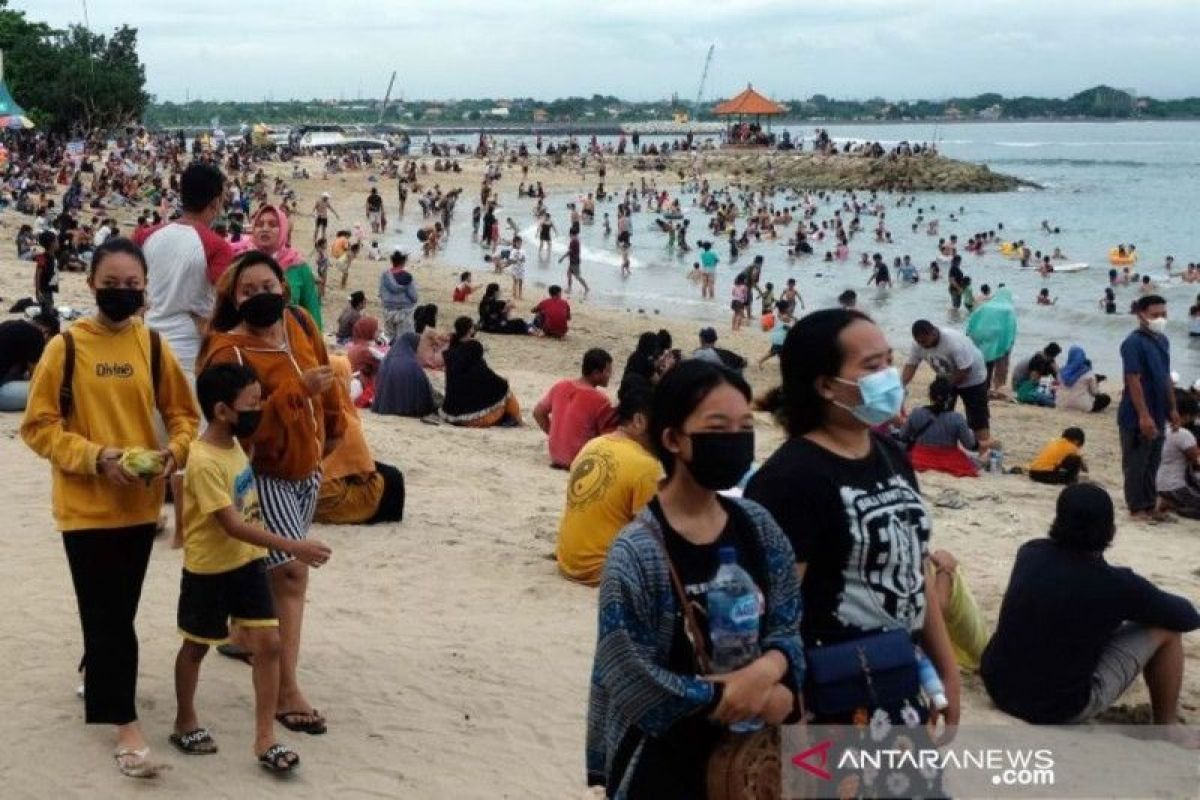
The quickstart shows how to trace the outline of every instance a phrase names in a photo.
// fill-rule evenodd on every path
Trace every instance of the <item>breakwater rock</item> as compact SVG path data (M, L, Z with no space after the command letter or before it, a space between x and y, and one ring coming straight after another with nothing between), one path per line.
M809 152L743 151L721 150L662 156L639 157L637 167L641 169L682 173L684 177L708 173L722 173L742 184L758 187L772 186L796 190L856 190L970 192L1000 192L1016 190L1023 187L1040 188L1036 184L991 170L985 165L956 160L933 154L868 156L860 154L827 155Z

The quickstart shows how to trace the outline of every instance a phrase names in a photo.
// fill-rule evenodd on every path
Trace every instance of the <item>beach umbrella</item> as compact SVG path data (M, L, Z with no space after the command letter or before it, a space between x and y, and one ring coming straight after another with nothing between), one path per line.
M16 103L3 79L3 65L2 54L0 54L0 128L9 130L34 128L34 124L25 114L24 110Z
M30 129L35 127L34 123L27 117L22 114L20 115L12 115L0 116L0 129L13 130L26 129Z

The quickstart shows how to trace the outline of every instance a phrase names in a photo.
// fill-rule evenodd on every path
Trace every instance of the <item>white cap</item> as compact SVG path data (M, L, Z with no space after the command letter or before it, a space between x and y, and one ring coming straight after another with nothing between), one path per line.
M1176 371L1172 370L1170 374L1171 379L1173 386L1179 386L1181 379L1180 374Z
M329 192L322 192L322 197L327 199L331 196Z

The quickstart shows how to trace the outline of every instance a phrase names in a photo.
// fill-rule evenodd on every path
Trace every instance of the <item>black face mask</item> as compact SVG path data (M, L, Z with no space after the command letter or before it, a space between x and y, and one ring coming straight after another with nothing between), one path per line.
M128 319L138 312L145 304L144 290L138 289L103 287L96 290L96 301L98 309L111 321L119 323Z
M283 295L270 292L262 292L247 299L240 304L238 311L243 321L256 328L268 328L281 320L285 306L285 301Z
M685 462L691 475L700 486L713 491L723 491L736 485L753 465L755 440L753 431L737 431L733 432L704 432L688 434L692 444L692 457L690 462Z
M261 421L262 415L262 410L238 410L238 417L232 429L233 436L240 439L251 437L257 430Z

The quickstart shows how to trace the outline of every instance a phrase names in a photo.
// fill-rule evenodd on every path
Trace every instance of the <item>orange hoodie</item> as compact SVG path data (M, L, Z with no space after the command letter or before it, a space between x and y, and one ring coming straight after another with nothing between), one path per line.
M138 482L128 487L116 487L97 471L97 460L104 447L159 449L153 416L156 407L165 421L170 435L169 448L179 469L185 465L189 446L198 431L198 413L188 381L166 341L162 341L160 383L156 394L152 387L149 333L140 320L118 331L89 318L77 322L69 329L75 344L72 410L66 420L60 414L59 393L64 372L65 345L61 335L50 340L33 376L20 435L31 449L51 462L53 515L61 531L128 527L157 522L164 497L165 481Z
M211 364L238 363L249 365L257 374L263 390L263 415L258 429L252 438L241 443L251 453L254 472L286 480L300 481L312 475L320 466L326 438L340 438L344 430L341 395L336 384L319 396L310 395L300 380L303 372L314 367L328 365L329 359L323 342L311 317L301 309L290 307L284 314L286 336L289 346L280 349L252 335L229 332L211 334L204 344L198 363L198 372ZM304 327L296 318L303 315Z

